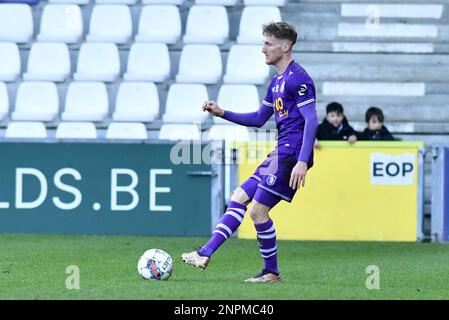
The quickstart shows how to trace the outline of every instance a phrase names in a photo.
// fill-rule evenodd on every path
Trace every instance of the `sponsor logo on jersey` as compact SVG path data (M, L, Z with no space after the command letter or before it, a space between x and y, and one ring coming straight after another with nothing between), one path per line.
M308 88L307 90L307 85L305 84L301 84L298 91L299 96L304 96L307 92Z

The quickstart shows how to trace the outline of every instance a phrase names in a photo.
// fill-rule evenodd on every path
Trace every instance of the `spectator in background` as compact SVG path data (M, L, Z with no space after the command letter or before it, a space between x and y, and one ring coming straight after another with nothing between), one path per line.
M317 139L315 143L315 148L320 148L319 140L345 140L352 144L357 141L357 137L355 132L353 128L349 125L348 121L344 115L344 111L343 107L340 103L332 102L327 105L326 110L326 117L319 126L317 132Z
M381 109L373 106L369 108L366 112L365 116L365 120L367 124L367 129L366 127L364 131L357 134L359 140L395 140L393 136L383 124L384 122L384 117L383 113Z

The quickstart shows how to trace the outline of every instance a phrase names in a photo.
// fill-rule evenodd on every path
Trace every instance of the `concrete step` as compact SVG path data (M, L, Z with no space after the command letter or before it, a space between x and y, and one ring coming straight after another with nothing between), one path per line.
M303 41L301 33L299 40L294 48L294 53L305 53L309 52L328 53L336 52L341 53L382 53L397 54L404 53L411 54L434 53L449 53L449 43L416 42L378 42L356 41Z

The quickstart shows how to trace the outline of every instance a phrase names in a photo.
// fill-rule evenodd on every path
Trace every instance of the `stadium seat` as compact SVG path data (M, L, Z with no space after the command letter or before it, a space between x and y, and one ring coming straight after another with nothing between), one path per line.
M97 132L94 123L90 122L62 122L57 126L55 137L59 139L97 139Z
M137 3L137 0L95 0L95 3L98 4L120 4L129 5L133 5Z
M142 0L142 4L145 5L174 5L179 6L183 4L184 0Z
M37 36L37 40L41 42L55 42L76 43L81 40L83 33L83 23L80 6L73 4L69 4L65 5L61 4L49 4L44 7L42 15L39 34Z
M213 125L207 133L207 140L224 140L228 143L234 141L249 141L250 139L249 135L248 128L244 126L230 124L232 125Z
M7 116L9 111L9 97L6 85L2 82L0 82L0 121L4 120Z
M6 4L2 3L4 4L0 4L0 42L5 42L28 43L31 39L33 34L34 28L33 22L32 11L30 6L26 4Z
M106 139L140 139L144 140L148 139L147 129L143 123L129 122L112 122L108 127L106 134Z
M222 64L220 50L217 45L185 45L182 50L179 65L179 71L176 80L179 83L195 83L214 84L218 82L222 74Z
M159 98L157 88L154 83L132 82L123 82L119 87L116 100L115 109L113 116L114 121L127 121L150 122L155 120L159 114Z
M158 139L163 140L200 140L201 136L198 126L191 124L165 124L161 126Z
M169 89L167 98L165 114L163 116L163 121L167 123L171 122L174 123L184 123L201 122L207 119L209 116L207 112L203 112L201 107L204 102L208 100L208 94L206 86L201 84L172 84Z
M262 25L269 22L276 22L281 21L281 15L280 11L278 7L272 7L266 6L254 7L250 6L243 9L239 27L239 34L237 38L237 44L262 44L263 42Z
M144 6L141 12L138 29L138 33L134 39L138 42L160 42L170 44L174 44L180 39L181 33L181 19L179 9L173 5L152 5L150 6Z
M209 5L226 6L235 6L238 2L238 0L195 0L195 4L198 5Z
M47 134L45 126L42 122L10 122L7 127L5 135L6 138L47 138Z
M79 51L77 67L77 71L74 75L74 79L78 81L94 81L113 82L118 78L120 70L120 62L119 53L116 45L112 43L83 43Z
M85 39L89 42L111 42L121 44L128 42L130 40L132 33L132 21L130 8L126 5L96 5L93 9L90 21L89 33Z
M163 82L170 76L170 62L169 51L167 45L162 43L134 43L131 48L129 53L127 67L127 71L123 76L126 81L138 81L159 82Z
M24 80L47 81L61 82L65 80L70 73L70 68L71 70L69 49L65 43L34 43L31 48L28 60L27 72L23 76Z
M285 5L287 1L285 0L243 0L244 6L272 6L281 7L285 6Z
M269 75L269 66L265 64L265 59L263 54L261 51L261 46L241 45L235 45L231 47L228 57L226 73L223 79L224 83L245 84L249 84L264 85Z
M48 0L50 4L69 4L84 5L88 5L91 1L92 0Z
M18 46L14 43L4 42L6 43L0 43L0 81L11 82L16 81L16 80L20 73L21 65L20 55Z
M244 113L257 111L259 107L260 103L258 91L255 85L222 85L220 88L217 99L217 104L224 109L234 112ZM213 119L215 124L230 124L230 122L219 117L214 117Z
M72 82L68 88L65 104L65 110L62 114L61 118L65 121L103 121L107 115L109 106L107 89L104 83L98 82Z
M59 99L56 85L52 82L21 82L18 88L14 111L11 116L12 120L17 121L53 121L58 113L59 109Z
M227 12L224 6L205 6L195 5L191 7L188 15L186 27L186 32L183 38L183 43L194 43L217 44L223 44L228 39L229 33L229 24Z

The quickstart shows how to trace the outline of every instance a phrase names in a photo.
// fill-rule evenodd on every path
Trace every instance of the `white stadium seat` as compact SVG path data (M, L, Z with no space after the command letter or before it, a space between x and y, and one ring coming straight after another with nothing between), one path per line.
M198 5L209 5L226 6L235 6L238 2L240 0L195 0L195 4Z
M77 67L77 71L74 75L74 79L78 81L94 81L113 82L118 78L120 71L120 62L119 53L116 45L112 43L83 43L79 51Z
M137 3L137 0L95 0L95 3L98 4L120 4L129 5L133 5Z
M57 88L53 82L21 82L18 89L15 105L15 110L11 116L14 121L53 121L58 113L59 109L59 100Z
M181 19L179 9L173 5L152 5L150 6L144 6L141 12L138 29L138 33L135 39L138 42L160 42L170 44L174 44L180 39L181 33Z
M164 82L169 76L171 67L170 62L169 51L167 45L162 43L134 43L131 48L129 53L127 67L127 71L123 76L126 81L137 81L160 82Z
M90 21L89 33L85 39L89 42L111 42L121 44L128 42L130 40L132 33L132 21L130 8L126 5L96 5L93 10Z
M97 139L97 132L94 123L90 122L62 122L57 126L55 137L59 139Z
M32 13L31 6L24 4L6 4L2 3L4 4L0 4L0 42L7 42L26 43L30 41L33 34L34 29Z
M244 6L272 6L281 7L285 6L285 5L287 1L285 0L243 0Z
M109 106L107 90L105 84L100 82L72 82L68 88L65 105L65 110L62 114L61 118L65 121L103 121L107 115Z
M92 1L90 0L48 0L50 4L71 4L82 5L86 5L90 3Z
M47 134L45 126L42 122L10 122L7 127L5 135L6 138L46 138Z
M157 88L154 83L132 82L123 82L119 87L116 100L115 109L113 116L114 121L127 121L150 122L155 120L159 114L159 98Z
M175 5L179 6L183 4L184 0L142 0L142 4L147 5Z
M83 23L80 6L73 4L49 4L44 7L42 15L39 34L37 36L37 40L41 42L55 42L76 43L81 40L83 33Z
M4 120L8 114L9 110L9 97L6 85L2 82L0 82L0 121Z
M34 43L31 48L28 60L27 72L23 76L24 80L48 81L61 82L65 80L69 76L71 67L70 60L70 56L68 46L64 43Z
M224 6L205 6L195 5L191 7L188 15L186 28L186 32L183 38L183 43L195 43L218 44L223 44L228 39L229 33L229 24L227 12Z
M223 79L225 83L248 84L264 85L269 75L269 66L265 62L265 58L261 50L262 46L240 45L235 45L231 47L228 57L226 73Z
M260 103L258 91L256 85L225 85L227 84L221 86L218 95L217 100L217 104L224 109L234 112L243 113L253 112L258 110ZM230 124L230 122L219 117L214 117L214 122L218 124Z
M201 135L198 126L191 124L165 124L161 126L158 139L163 140L200 140Z
M106 134L106 139L139 139L144 140L148 139L147 129L143 123L137 123L133 122L129 123L125 122L112 122L108 127Z
M169 89L167 97L165 114L163 116L163 121L167 123L169 122L176 123L186 123L201 122L205 120L209 117L208 113L202 111L202 106L205 101L209 100L206 86L201 84L172 84Z
M248 129L247 127L238 125L234 125L213 125L210 129L207 134L207 140L225 140L226 142L237 141L249 141L250 139Z
M176 80L179 83L195 83L214 84L218 82L222 74L222 64L220 50L217 45L185 45L182 50L179 65L179 71Z
M20 73L21 65L20 55L18 46L14 43L4 42L6 43L0 43L0 81L12 82L16 80Z
M278 7L271 6L273 7L266 6L254 7L246 7L243 9L239 27L239 34L237 38L237 44L262 44L263 42L262 26L266 23L271 22L276 22L281 21L281 13Z

